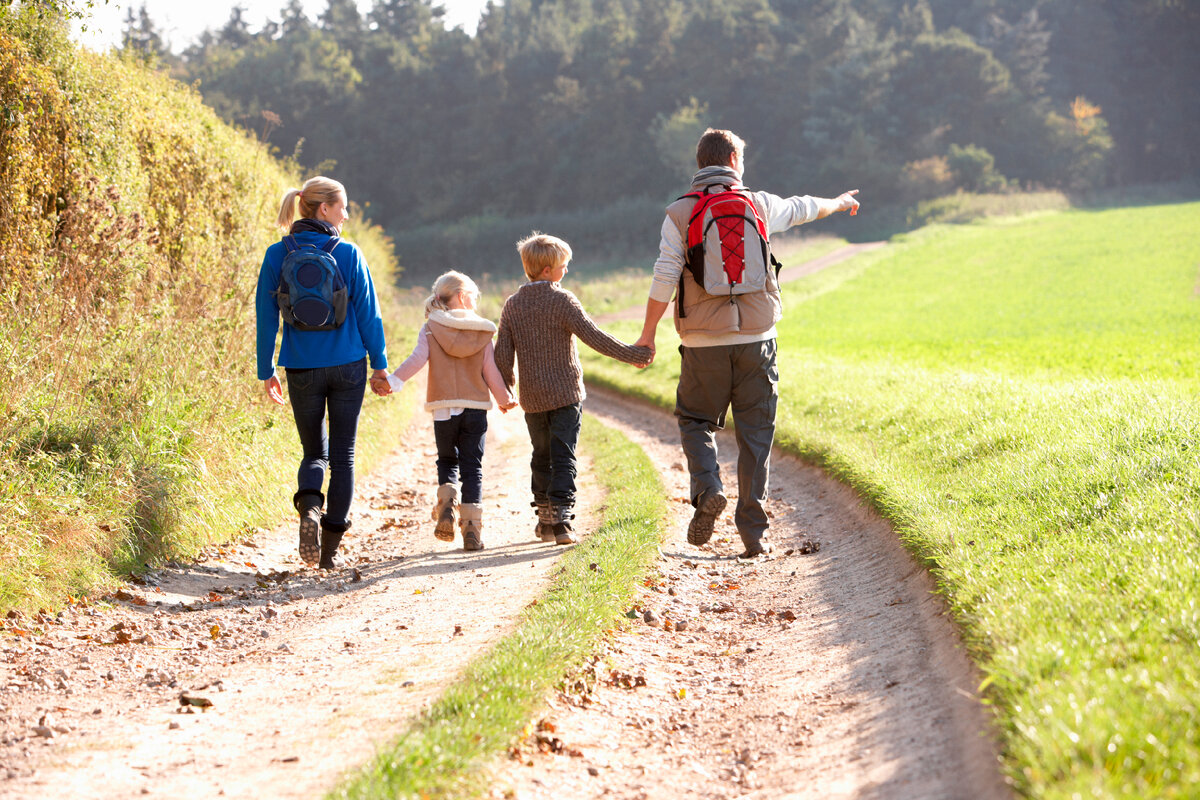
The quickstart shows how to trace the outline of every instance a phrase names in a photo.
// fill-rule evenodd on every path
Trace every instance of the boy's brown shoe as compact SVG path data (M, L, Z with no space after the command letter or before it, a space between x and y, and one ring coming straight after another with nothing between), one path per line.
M482 526L482 505L475 503L463 503L460 507L460 524L463 542L463 550L474 551L485 549L481 538Z
M710 540L713 533L716 521L727 505L727 497L721 492L714 489L703 494L697 502L693 516L688 526L687 539L688 543L697 546L705 544Z
M556 538L553 527L551 509L549 503L540 503L536 505L538 520L535 531L535 536L540 540L544 542L555 542Z
M568 545L577 543L580 539L574 534L571 522L574 516L570 506L559 506L551 505L547 519L556 545Z

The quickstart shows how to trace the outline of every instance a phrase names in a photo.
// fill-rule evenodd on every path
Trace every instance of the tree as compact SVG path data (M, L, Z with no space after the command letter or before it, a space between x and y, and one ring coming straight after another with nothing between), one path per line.
M157 27L149 15L144 2L136 13L132 7L127 8L121 46L122 51L135 54L139 59L151 64L156 64L168 54L164 41Z

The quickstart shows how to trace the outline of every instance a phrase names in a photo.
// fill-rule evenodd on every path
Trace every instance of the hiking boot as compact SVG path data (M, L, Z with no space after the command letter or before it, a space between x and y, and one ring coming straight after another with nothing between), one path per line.
M571 521L574 517L570 506L563 506L551 505L549 509L548 520L555 545L568 545L578 543L579 538L573 531Z
M711 490L706 492L697 500L694 513L688 527L687 536L688 543L695 546L706 544L712 537L716 521L727 505L727 498L720 490Z
M302 493L297 493L294 499L294 503L300 515L298 551L301 558L307 565L313 566L318 564L321 554L319 542L319 534L322 516L323 495L319 492L306 491Z
M764 540L747 545L747 549L737 556L737 560L747 560L756 558L760 556L767 556L774 552L774 545L770 541Z
M460 507L460 518L459 522L462 534L463 544L463 549L469 551L483 550L484 546L481 536L482 526L482 505L477 503L462 503Z
M435 521L435 536L439 541L451 542L455 540L456 508L458 500L458 489L457 484L448 484L439 485L437 492L437 503L434 507L432 517Z
M551 518L551 507L549 503L534 503L537 511L538 521L535 530L535 535L541 542L555 542L556 539Z

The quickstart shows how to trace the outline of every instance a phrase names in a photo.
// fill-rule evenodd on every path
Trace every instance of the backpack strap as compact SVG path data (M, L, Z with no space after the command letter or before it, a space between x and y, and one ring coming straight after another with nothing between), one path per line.
M340 237L334 236L329 239L321 249L325 252L332 255L333 251L340 242Z
M289 234L284 236L282 240L288 253L296 252L299 248L299 246L293 235Z

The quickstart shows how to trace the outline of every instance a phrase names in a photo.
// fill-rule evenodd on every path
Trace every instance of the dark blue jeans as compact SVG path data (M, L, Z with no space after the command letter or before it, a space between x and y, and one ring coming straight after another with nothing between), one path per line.
M581 427L581 405L577 403L548 411L525 414L532 445L531 470L531 489L536 503L573 507L575 499L577 469L575 452Z
M434 430L437 449L437 468L439 484L456 483L461 479L461 503L480 503L482 496L482 463L485 446L485 437L488 425L486 411L481 409L467 409L447 420L434 420Z
M367 364L365 358L355 362L332 367L286 370L288 391L303 453L297 477L298 495L309 493L321 494L327 467L330 474L323 526L335 531L347 529L354 488L354 463L357 426L367 382Z

